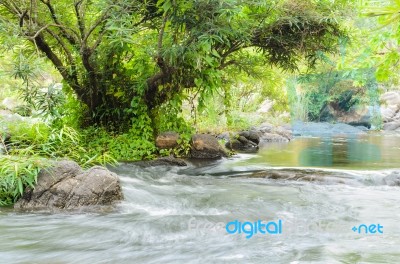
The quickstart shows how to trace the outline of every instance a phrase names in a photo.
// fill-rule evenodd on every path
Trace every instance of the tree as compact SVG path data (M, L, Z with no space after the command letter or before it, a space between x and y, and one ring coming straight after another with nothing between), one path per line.
M102 0L98 1L80 0L0 0L0 34L5 37L15 36L35 47L37 55L44 54L58 70L66 83L86 107L88 124L129 128L131 120L146 115L154 119L159 113L159 107L188 90L196 91L200 94L207 93L220 86L221 73L232 67L242 67L254 51L264 54L265 65L276 65L289 70L295 69L298 62L305 58L311 66L322 52L335 52L338 38L345 35L338 20L337 13L344 6L332 4L328 1L318 1L304 0L300 1L208 0L133 0Z
M395 73L399 71L400 51L399 43L400 39L400 1L396 0L391 1L368 1L366 6L364 8L364 15L370 18L376 18L375 22L379 22L374 25L374 34L370 38L368 47L372 50L374 63L376 66L376 76L378 80L386 83L386 84L390 83L389 80L397 85L399 82L399 76Z

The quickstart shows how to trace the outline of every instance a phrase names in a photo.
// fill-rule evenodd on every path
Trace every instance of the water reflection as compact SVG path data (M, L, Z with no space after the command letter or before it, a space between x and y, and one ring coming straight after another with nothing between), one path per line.
M260 151L259 156L249 161L251 163L266 163L272 166L326 167L354 169L372 169L395 168L400 166L400 160L398 156L400 148L400 137L395 135L377 135L371 134L369 135L342 137L308 138L296 138L291 142L286 144L280 143L270 144Z

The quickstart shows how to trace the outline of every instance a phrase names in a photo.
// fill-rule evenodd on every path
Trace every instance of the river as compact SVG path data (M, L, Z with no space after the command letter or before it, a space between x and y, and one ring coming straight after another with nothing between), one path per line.
M5 208L0 208L0 263L264 263L398 263L400 259L400 187L387 185L383 179L395 171L400 171L400 136L394 135L369 134L365 136L329 138L298 138L286 144L271 144L256 154L247 154L209 163L194 163L185 168L167 167L140 168L131 164L124 164L112 169L120 175L126 200L112 210L55 213L43 212L19 212ZM255 234L250 238L246 238L246 234L228 234L224 225L235 220L255 222L259 220L265 222L281 220L282 234ZM366 232L360 228L361 224L381 226L381 232ZM360 232L351 230L359 227Z

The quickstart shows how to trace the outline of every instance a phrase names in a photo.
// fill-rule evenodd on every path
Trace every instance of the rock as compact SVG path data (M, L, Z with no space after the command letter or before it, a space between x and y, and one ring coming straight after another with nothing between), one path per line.
M157 136L156 141L156 146L161 149L169 149L177 147L178 145L179 134L175 132L164 132Z
M228 148L228 149L241 152L252 153L259 151L257 150L259 149L257 144L252 141L249 140L242 136L240 136L236 139L232 139L224 145Z
M380 97L382 104L380 109L383 122L384 122L384 130L387 130L394 131L399 127L400 117L400 93L395 91L390 91L392 92L387 92Z
M13 98L7 97L6 99L5 97L1 103L1 106L5 109L7 110L14 111L20 104L17 100Z
M187 163L183 160L178 158L170 157L162 157L157 159L148 161L139 161L132 164L135 165L142 167L146 167L163 166L177 166L182 167L187 166Z
M258 128L255 128L255 130L260 131L262 133L270 133L274 130L274 126L272 124L265 122L266 123L262 123Z
M259 170L251 171L244 172L242 177L253 178L262 178L274 180L295 181L318 182L326 184L339 184L354 185L358 185L362 184L349 173L340 171L327 171L316 169L308 169L304 168L300 169L294 168L286 168L282 169Z
M260 138L261 141L263 137L266 138L271 138L272 135L279 135L287 139L285 140L276 140L279 141L290 141L293 137L291 129L291 125L281 126L276 127L269 123L266 122L262 124L258 127L252 129L257 132ZM280 138L275 136L272 138ZM275 140L271 140L269 141L273 141Z
M291 131L292 127L293 126L289 123L285 123L287 124L284 124L281 126L283 129Z
M397 120L392 122L386 123L384 123L383 128L385 130L390 131L394 131L398 129L399 127L400 129L400 120Z
M217 136L218 141L219 140L225 140L223 141L228 142L230 139L230 132L224 132L220 134Z
M372 125L372 121L375 114L374 113L378 112L378 105L370 105L362 103L356 98L365 97L369 95L365 92L358 91L352 89L341 92L336 99L333 99L333 101L325 102L323 107L317 112L312 111L308 113L308 119L312 122L344 123L349 125L358 126L362 125L370 128ZM314 102L309 102L312 104Z
M386 185L393 186L400 186L400 173L399 171L395 171L390 174L391 175L386 176L383 180Z
M217 159L227 155L219 143L216 137L212 135L206 134L196 134L192 136L191 143L192 148L191 151L191 155L190 153L191 158L208 159Z
M286 137L282 136L278 134L266 133L264 133L261 137L261 143L259 144L265 144L267 142L289 142L289 139Z
M396 105L400 107L400 93L396 91L390 91L388 92L387 92L382 95L381 95L380 99L384 104L389 105Z
M258 151L258 145L260 141L260 137L258 132L254 130L250 130L248 131L242 131L232 137L225 145L226 148L232 150L236 151L249 153L253 153Z
M291 130L284 127L278 127L273 130L274 133L279 135L283 137L284 138L286 138L288 142L289 141L293 138L292 132ZM284 142L287 141L285 140L281 140Z
M11 134L10 136L9 130L6 125L1 122L1 119L0 121L0 155L5 154L6 150L9 150L10 145Z
M0 110L0 121L4 122L6 124L19 123L24 122L30 124L36 124L41 122L43 121L39 118L28 117L24 117L16 113L13 113L8 110Z
M362 131L368 131L369 129L365 126L355 126L356 128L361 130Z
M274 104L275 103L271 100L267 99L262 102L264 103L262 103L257 111L257 113L268 113L272 108Z
M381 110L381 114L383 122L389 122L393 121L396 117L398 109L398 106L394 105L391 105L387 106L382 106L380 112Z
M254 142L252 143L258 144L260 141L260 137L258 132L250 130L251 131L243 131L239 133L239 136L243 136L244 137L248 140Z
M398 112L397 113L393 118L395 120L396 120L400 119L400 111Z
M359 108L353 107L347 112L340 112L342 113L336 115L335 121L339 123L344 123L353 126L364 126L368 128L371 128L372 124L371 125L372 115L372 107L368 106L366 107L361 107Z
M13 207L17 209L46 209L50 208L69 209L74 209L86 206L111 205L115 202L123 199L123 196L118 176L105 168L98 166L93 167L86 171L83 171L78 164L72 161L61 161L55 163L53 167L40 171L35 189L27 188L24 194Z
M2 110L0 113L0 118L3 122L8 123L10 123L23 122L25 118L20 115L15 113L11 113L10 111L6 110Z
M1 109L0 112L0 117L12 115L14 114L9 110L5 110Z

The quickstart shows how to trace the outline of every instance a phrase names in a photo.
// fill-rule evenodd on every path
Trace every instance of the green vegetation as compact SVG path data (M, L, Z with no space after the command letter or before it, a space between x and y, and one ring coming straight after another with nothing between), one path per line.
M37 177L41 168L48 166L45 161L41 160L39 157L35 157L26 158L28 157L6 156L0 156L0 161L2 165L0 167L1 180L0 181L0 206L5 206L10 205L17 201L18 199L23 193L26 186L29 186L33 188L37 180Z
M82 105L82 125L100 125L110 130L126 132L132 128L132 123L139 123L142 127L150 120L153 129L158 130L154 123L164 105L173 100L183 100L188 93L198 93L200 103L220 86L224 74L228 75L231 68L247 68L254 63L253 53L262 53L262 62L288 69L295 69L303 57L310 65L315 63L318 52L336 52L337 38L345 34L336 16L342 5L334 5L327 1L205 1L188 0L184 1L163 0L155 1L56 1L40 0L35 2L23 0L17 1L2 0L0 7L0 24L3 46L19 53L20 63L16 75L29 84L33 71L24 65L35 56L45 56L58 70L65 84L65 92L73 94Z
M399 57L398 48L400 22L398 18L399 2L393 1L385 7L378 1L275 0L271 1L251 0L133 0L68 1L36 0L0 0L0 110L1 161L0 170L0 205L10 204L17 199L25 187L34 185L38 170L47 164L45 160L69 158L84 166L147 159L165 155L185 156L189 152L191 135L197 132L220 132L245 129L263 122L280 123L289 121L285 112L292 111L299 119L319 120L322 109L328 104L352 95L345 108L368 103L370 99L377 100L380 90L369 91L374 75L384 90L393 89L400 81L397 73ZM172 150L158 150L155 145L155 136L164 131L176 131L181 135L179 148ZM289 89L287 94L286 86L296 89L294 80L303 82L304 94L300 96ZM271 111L256 112L267 99L271 101ZM2 101L10 98L17 106L12 108ZM352 74L372 70L370 77ZM15 112L23 117L15 118Z

